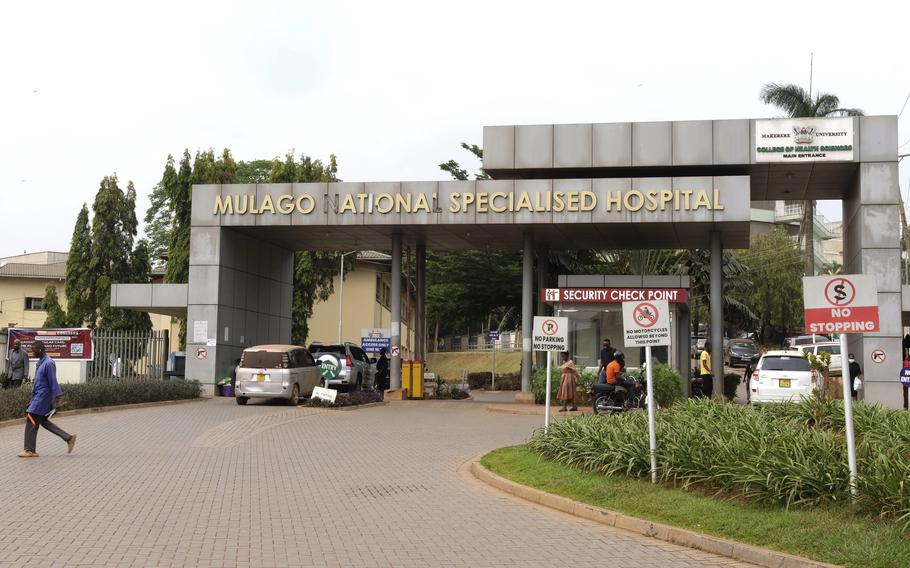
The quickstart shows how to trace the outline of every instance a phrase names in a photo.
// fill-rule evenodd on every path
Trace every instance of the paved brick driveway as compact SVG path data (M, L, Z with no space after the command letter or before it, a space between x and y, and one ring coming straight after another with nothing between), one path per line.
M473 566L601 566L655 568L747 565L577 519L506 496L458 472L463 462L487 449L523 441L540 417L486 412L483 404L467 402L403 402L345 413L255 404L243 408L223 399L185 404L60 418L57 423L80 436L76 453L67 457L63 443L43 430L39 435L39 459L26 460L13 457L21 447L21 428L0 428L0 566Z

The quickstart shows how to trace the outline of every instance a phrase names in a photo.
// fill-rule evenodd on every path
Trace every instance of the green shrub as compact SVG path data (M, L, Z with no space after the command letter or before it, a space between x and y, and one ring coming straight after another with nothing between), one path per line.
M658 364L654 366L652 373L652 378L654 385L654 397L660 407L667 407L682 398L682 378L680 374L671 367L665 364Z
M756 502L811 506L850 500L842 402L813 397L803 402L751 407L718 403L703 399L690 399L656 413L659 475L664 482L685 487L700 486ZM870 515L897 520L904 531L910 531L910 414L859 403L855 405L859 496L856 507ZM646 477L650 470L646 412L632 412L609 417L589 416L551 424L548 433L536 432L529 445L540 454L570 466L599 473Z
M195 381L183 381L100 379L78 384L62 384L64 406L60 410L68 410L148 402L197 398L201 395L199 382ZM23 417L31 397L31 385L25 385L20 388L0 391L0 420L5 420Z
M731 402L735 397L739 383L741 382L741 376L735 373L728 373L724 375L723 388L724 397Z
M491 385L492 372L472 372L467 374L467 381L469 389L473 390L487 388Z

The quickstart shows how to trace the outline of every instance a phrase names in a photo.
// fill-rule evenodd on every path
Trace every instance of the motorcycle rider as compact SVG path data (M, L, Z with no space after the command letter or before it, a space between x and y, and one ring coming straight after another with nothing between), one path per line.
M616 386L620 386L626 389L626 398L634 391L634 382L623 378L623 373L625 369L625 362L624 355L620 350L615 351L613 360L607 365L606 372L606 380L608 384L612 384Z

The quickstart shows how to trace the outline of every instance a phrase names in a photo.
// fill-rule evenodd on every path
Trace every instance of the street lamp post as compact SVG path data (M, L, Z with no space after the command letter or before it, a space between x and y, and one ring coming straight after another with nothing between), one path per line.
M342 342L342 332L343 326L342 324L344 288L344 257L350 254L356 253L358 251L350 251L341 255L340 259L339 280L340 284L339 297L338 330L338 337L337 341L340 345Z

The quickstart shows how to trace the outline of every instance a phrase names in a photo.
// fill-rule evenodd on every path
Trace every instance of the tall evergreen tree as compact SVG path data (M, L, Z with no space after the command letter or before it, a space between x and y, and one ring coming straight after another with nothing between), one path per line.
M47 314L47 318L42 326L47 328L64 327L70 325L67 315L60 305L55 283L48 283L45 289L45 293L43 301L44 309Z
M80 326L88 323L94 326L95 318L95 311L94 298L92 293L93 279L91 273L92 245L92 239L87 206L84 204L78 215L72 238L66 267L65 280L65 287L68 317L72 325Z
M165 262L168 256L174 221L174 214L167 188L172 186L177 175L174 165L174 159L172 155L168 155L162 179L154 188L150 196L150 205L144 217L145 227L145 234L149 243L149 253L153 266L158 267L165 266Z

